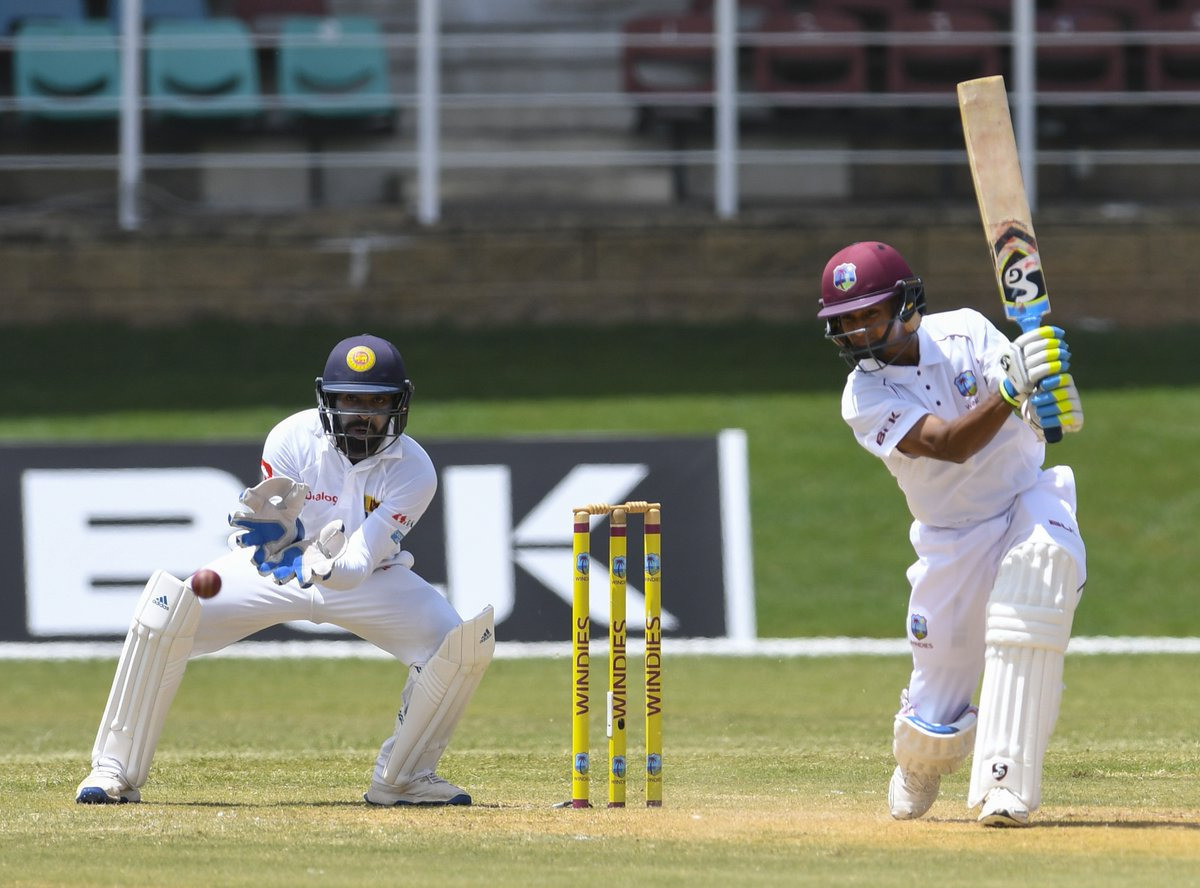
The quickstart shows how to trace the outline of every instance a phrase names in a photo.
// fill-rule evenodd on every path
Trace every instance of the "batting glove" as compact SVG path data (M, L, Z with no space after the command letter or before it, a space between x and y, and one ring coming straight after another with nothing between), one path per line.
M1042 380L1034 393L1030 395L1022 408L1022 415L1026 422L1038 432L1043 432L1046 428L1059 427L1065 432L1078 432L1083 428L1084 416L1078 390L1071 374L1060 374Z
M1069 366L1070 353L1064 338L1064 331L1059 327L1043 326L1023 334L1011 343L999 360L999 365L1005 374L999 380L999 392L1014 408L1019 409L1043 379L1058 374L1065 373Z

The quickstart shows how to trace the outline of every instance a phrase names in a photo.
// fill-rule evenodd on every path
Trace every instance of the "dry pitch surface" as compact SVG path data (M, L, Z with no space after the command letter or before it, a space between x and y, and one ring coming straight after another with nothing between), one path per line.
M910 886L928 881L968 885L1200 885L1200 744L1195 702L1181 706L1198 675L1194 656L1070 658L1067 701L1047 769L1046 802L1030 830L980 828L965 807L966 773L953 774L929 817L919 822L893 823L886 812L890 717L905 661L885 656L812 660L677 658L669 675L666 808L640 808L640 784L631 776L629 809L555 810L568 791L565 661L496 662L467 715L442 771L476 793L476 808L439 810L373 809L357 801L400 684L393 666L381 661L305 662L198 661L189 668L141 804L93 809L72 804L113 664L3 664L17 715L1 726L0 885L289 885L437 884L494 886L560 884ZM603 799L602 779L596 775L593 802ZM631 730L631 756L641 738ZM593 746L599 772L604 752Z

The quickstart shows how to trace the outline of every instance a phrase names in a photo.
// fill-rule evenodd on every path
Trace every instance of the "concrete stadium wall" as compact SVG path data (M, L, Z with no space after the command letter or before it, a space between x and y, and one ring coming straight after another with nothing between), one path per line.
M884 239L899 247L925 281L932 311L969 304L996 318L998 302L977 217L964 209L917 222L898 209L847 218L756 218L723 225L707 217L693 219L547 220L541 223L448 225L429 230L405 224L397 215L209 220L136 236L63 225L0 234L0 323L7 325L111 320L136 325L181 325L204 317L284 324L355 320L460 325L644 322L722 323L739 320L810 321L822 268L830 253L853 240ZM1057 321L1101 326L1200 322L1193 293L1198 284L1194 248L1200 241L1200 219L1150 218L1114 220L1096 211L1040 220L1039 237Z

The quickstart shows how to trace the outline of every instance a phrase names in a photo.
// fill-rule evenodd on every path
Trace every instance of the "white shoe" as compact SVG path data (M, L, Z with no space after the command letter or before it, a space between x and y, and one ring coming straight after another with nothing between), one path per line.
M128 786L121 778L109 772L95 770L78 786L76 794L76 802L82 804L103 804L134 803L142 801L139 790Z
M392 785L373 780L364 800L370 804L384 806L412 805L435 806L457 805L468 806L472 803L471 796L462 789L431 772L426 772L399 786Z
M982 804L978 822L986 826L1007 827L1028 827L1030 815L1029 809L1016 794L1006 788L996 787L988 791Z
M906 774L897 766L889 782L888 799L891 815L894 819L901 820L915 819L922 816L931 808L937 797L940 787L940 775L927 776L914 773Z

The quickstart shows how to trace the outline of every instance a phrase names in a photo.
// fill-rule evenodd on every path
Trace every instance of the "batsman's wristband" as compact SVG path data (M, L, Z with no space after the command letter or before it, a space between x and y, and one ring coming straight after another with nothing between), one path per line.
M1004 379L1000 381L999 392L1006 402L1015 410L1019 411L1021 408L1021 403L1017 398L1015 390L1009 379Z

